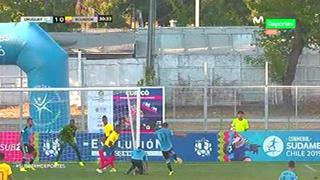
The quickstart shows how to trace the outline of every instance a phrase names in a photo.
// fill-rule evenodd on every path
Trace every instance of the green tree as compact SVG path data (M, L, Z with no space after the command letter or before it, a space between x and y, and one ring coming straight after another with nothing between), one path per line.
M248 25L249 23L250 11L247 7L243 0L202 0L201 3L201 24L207 26L233 26Z
M170 18L173 19L177 20L177 24L180 26L184 26L188 24L194 24L194 9L195 7L194 2L195 4L194 0L169 0L170 4L169 3L170 7L168 8L172 9L172 12L170 14Z
M0 0L0 22L19 22L21 16L64 16L68 15L71 16L75 15L76 8L77 2L76 0ZM117 28L126 26L127 17L125 16L124 12L128 6L127 0L82 0L81 3L83 9L89 8L95 10L93 15L102 14L112 14L114 19L113 23L109 23L107 26L110 27L115 27ZM42 27L48 31L69 31L75 28L79 28L79 24L41 24ZM107 27L103 23L98 27ZM84 14L81 15L90 15L90 13Z
M39 16L44 15L44 1L42 0L0 0L0 21L3 22L19 22L21 16Z
M95 14L102 14L104 15L109 14L113 15L113 21L114 22L106 24L98 26L100 27L105 27L120 28L128 26L127 23L128 18L127 17L125 13L125 12L129 5L128 0L83 0L82 4L86 7L89 8L93 8Z
M76 0L45 0L44 7L44 14L47 16L74 16L75 14L75 10ZM71 31L74 29L75 29L79 28L79 24L41 24L41 25L46 31L55 32L60 32Z
M156 1L156 5L157 9L156 10L157 20L161 26L166 26L169 24L169 20L171 20L172 9L171 2L173 0L163 0L159 1ZM150 0L130 0L130 3L133 4L136 10L140 10L142 13L143 17L143 21L146 22L148 21L149 13L149 6Z
M248 25L249 23L248 19L250 15L250 12L243 0L200 0L200 13L201 17L200 20L201 26L231 26L244 25ZM194 24L195 0L169 0L169 9L171 9L170 17L177 20L179 25L184 26L188 24Z
M284 85L292 85L295 78L296 71L299 57L302 53L304 48L314 49L319 48L320 42L320 33L319 29L320 19L319 12L320 14L320 4L318 0L270 0L266 1L254 0L246 0L246 3L251 11L253 16L263 16L266 18L294 18L297 22L296 28L292 30L280 30L280 34L276 36L269 36L261 31L258 40L258 45L264 48L264 56L256 59L260 61L269 61L271 65L271 71L272 77L276 80ZM291 91L284 91L284 99L287 104L292 104L292 98Z
M43 15L51 16L55 15L57 16L74 15L74 8L77 1L71 0L9 0L11 1L5 0L0 0L0 22L19 22L21 16L45 16ZM48 31L68 31L73 28L77 27L77 25L53 24L41 24L42 27Z

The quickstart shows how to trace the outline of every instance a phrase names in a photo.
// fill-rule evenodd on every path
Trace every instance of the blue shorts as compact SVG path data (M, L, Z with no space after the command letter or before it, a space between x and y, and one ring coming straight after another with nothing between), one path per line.
M172 156L176 154L173 150L173 149L168 150L170 151L162 151L163 156L165 160L169 160Z

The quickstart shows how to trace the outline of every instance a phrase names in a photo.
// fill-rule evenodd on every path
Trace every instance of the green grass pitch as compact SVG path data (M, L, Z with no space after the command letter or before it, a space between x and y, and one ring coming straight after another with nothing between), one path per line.
M151 163L150 168L149 175L138 175L134 176L123 175L129 166L129 163L118 163L117 168L118 172L114 173L106 172L102 174L97 174L95 171L97 164L92 163L88 164L84 167L79 167L78 164L66 164L66 168L62 169L38 169L35 171L30 171L23 173L19 172L17 167L13 167L14 179L17 180L107 180L125 180L129 179L136 180L193 180L239 180L277 180L280 173L286 169L286 163L256 163L232 162L230 163L185 163L181 165L174 165L175 175L168 177L166 167L164 163ZM320 164L312 163L302 163L298 162L297 164L296 171L299 177L299 180L309 180L320 179Z

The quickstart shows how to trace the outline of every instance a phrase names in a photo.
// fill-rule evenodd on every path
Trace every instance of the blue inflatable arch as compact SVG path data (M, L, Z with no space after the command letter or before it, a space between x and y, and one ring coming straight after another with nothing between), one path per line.
M68 65L67 54L43 29L34 23L23 23L0 23L0 65L16 65L22 69L27 74L28 80L28 87L69 87L68 76ZM30 114L34 121L36 131L45 132L52 132L57 131L69 121L69 94L66 92L32 92L29 94L30 110Z

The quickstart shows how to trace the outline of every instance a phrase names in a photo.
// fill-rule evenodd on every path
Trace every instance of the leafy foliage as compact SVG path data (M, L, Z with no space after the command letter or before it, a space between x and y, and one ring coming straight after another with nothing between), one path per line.
M20 21L20 17L24 15L28 15L32 16L39 15L37 16L44 15L44 1L42 0L0 0L0 21L3 22L16 22Z
M229 26L248 25L250 21L249 20L250 11L249 10L246 6L246 4L241 0L202 0L201 3L201 11L202 15L201 19L203 25L208 26Z
M320 42L320 33L319 28L316 24L320 24L320 18L319 14L320 4L317 0L270 0L266 1L256 0L245 0L248 7L251 11L253 16L263 16L266 18L293 18L297 20L297 27L293 30L280 30L280 35L272 36L265 35L264 31L259 32L258 45L264 48L264 58L258 57L257 61L265 60L270 62L270 68L273 79L286 85L292 84L295 74L298 60L303 51L303 48L315 49L319 48Z
M181 26L184 26L188 24L193 24L194 22L194 1L180 0L171 0L170 3L170 8L172 9L172 13L170 13L170 17L173 19L174 19L178 20L177 24Z
M111 27L116 28L123 27L127 26L126 21L126 14L124 13L129 5L128 1L126 0L83 0L82 3L85 7L88 7L94 10L94 14L92 15L103 14L112 14L113 16L113 23L105 24L101 26L103 27ZM128 16L127 20L129 18Z
M200 9L201 18L200 20L202 26L227 26L248 25L249 23L249 19L250 12L245 3L241 0L201 0ZM184 26L188 24L193 24L194 22L195 1L181 0L169 0L172 11L170 17L178 20L178 25Z

